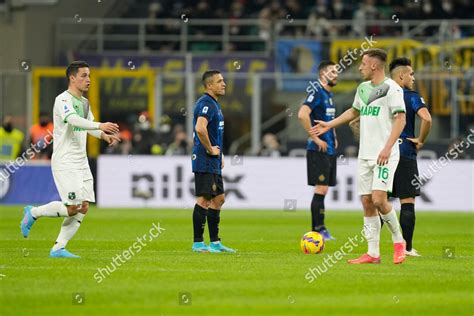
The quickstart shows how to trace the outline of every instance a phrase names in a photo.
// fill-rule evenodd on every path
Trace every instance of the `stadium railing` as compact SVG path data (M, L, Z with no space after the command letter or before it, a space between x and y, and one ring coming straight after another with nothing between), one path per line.
M270 54L274 47L274 43L280 39L296 38L317 40L325 44L337 39L351 39L373 34L372 30L376 29L378 38L395 36L401 38L440 43L452 40L452 27L458 27L462 30L463 36L472 36L474 32L474 20L468 20L388 20L367 20L362 23L351 20L326 20L313 23L308 20L293 20L283 19L273 22L257 19L196 19L184 17L180 19L164 19L82 18L80 23L70 19L62 18L57 21L55 37L57 55L64 50L89 51L100 53L111 51L128 51L144 53L159 50L159 42L172 43L172 50L184 52L193 51L208 51L230 52L234 51ZM314 27L323 29L320 34L314 35L311 30ZM330 30L336 28L340 31L335 33ZM295 32L298 28L303 32Z

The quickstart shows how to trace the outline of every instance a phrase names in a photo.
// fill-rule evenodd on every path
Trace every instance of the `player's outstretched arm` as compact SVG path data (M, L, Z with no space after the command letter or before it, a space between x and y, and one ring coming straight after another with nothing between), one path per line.
M95 122L85 119L76 114L74 114L67 117L67 123L75 127L81 128L87 130L100 130L107 133L112 134L117 134L119 131L119 127L117 124L108 122L105 123Z
M393 146L400 136L405 126L406 122L406 116L404 112L400 112L396 114L390 135L384 147L380 153L377 160L377 164L381 165L385 165L389 159L391 154L391 150Z
M349 126L351 130L354 135L354 137L359 143L360 135L360 115L359 117L349 122Z
M119 128L118 124L109 122L105 122L107 123L99 123L99 129L105 133L112 134L112 135L115 134L119 133Z
M298 118L300 122L300 123L311 138L319 147L323 152L327 152L327 143L319 138L318 136L314 135L312 135L310 131L311 129L311 124L310 115L311 111L312 111L310 107L304 104L300 107L300 109L298 113Z
M351 121L359 116L359 111L352 107L351 108L347 110L339 116L331 121L327 122L316 120L315 121L317 124L311 128L310 132L312 136L313 135L318 136L324 133L329 130L329 129L334 128L340 125L345 124Z
M430 114L427 108L423 107L423 108L419 109L417 113L421 120L419 135L417 138L406 138L414 143L415 143L417 150L421 149L424 144L429 133L432 125L432 119Z
M205 148L209 154L213 156L217 156L220 154L220 150L219 146L212 146L212 145L210 141L207 129L208 121L205 117L201 116L197 118L195 129L198 137L201 143Z

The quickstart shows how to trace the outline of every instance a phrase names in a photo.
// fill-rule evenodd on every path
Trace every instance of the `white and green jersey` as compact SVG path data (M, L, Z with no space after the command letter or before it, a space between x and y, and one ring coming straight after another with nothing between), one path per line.
M360 132L359 159L377 159L379 154L384 147L391 133L395 114L399 112L406 112L402 88L392 79L386 78L383 82L376 86L372 85L371 81L364 82L359 85L355 96L353 106L360 114ZM390 160L399 160L399 145L397 141L392 148L391 153Z
M53 110L54 129L53 133L54 137L53 148L53 152L51 164L53 170L69 170L89 168L86 149L87 137L87 131L81 128L75 127L67 123L67 119L72 115L76 114L85 119L93 122L94 118L87 99L83 97L80 99L65 91L56 97Z

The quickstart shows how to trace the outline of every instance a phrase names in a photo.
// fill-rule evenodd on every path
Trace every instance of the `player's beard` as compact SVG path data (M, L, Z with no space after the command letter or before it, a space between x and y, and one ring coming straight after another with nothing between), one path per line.
M320 79L321 83L324 85L330 86L331 87L335 86L337 84L336 80L331 80L331 79L327 77L324 77Z
M332 80L327 80L327 85L331 87L333 87L337 85L337 82Z

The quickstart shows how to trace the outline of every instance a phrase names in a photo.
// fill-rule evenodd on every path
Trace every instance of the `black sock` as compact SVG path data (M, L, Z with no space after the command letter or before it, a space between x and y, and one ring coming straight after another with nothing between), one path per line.
M219 235L220 212L220 210L214 209L209 208L207 215L207 219L209 231L210 241L212 242L219 241L220 239L218 235Z
M193 222L194 238L194 242L203 242L203 238L204 230L206 222L206 216L208 212L208 210L202 207L197 204L196 203L194 208L193 215Z
M415 225L415 213L414 204L410 203L401 204L400 219L400 223L402 230L403 237L406 242L406 250L411 252L412 248L412 243Z
M318 230L324 227L325 209L324 201L325 195L323 195L315 193L312 200L311 204L312 224L312 230Z

